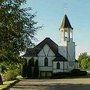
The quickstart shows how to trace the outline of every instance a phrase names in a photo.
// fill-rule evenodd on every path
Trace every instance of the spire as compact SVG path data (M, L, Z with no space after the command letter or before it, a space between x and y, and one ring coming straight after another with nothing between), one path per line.
M65 14L61 25L60 29L63 28L69 28L74 29L72 27L66 14Z

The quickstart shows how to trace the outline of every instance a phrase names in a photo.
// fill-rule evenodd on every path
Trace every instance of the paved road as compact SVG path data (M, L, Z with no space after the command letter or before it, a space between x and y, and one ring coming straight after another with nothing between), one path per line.
M8 90L90 90L90 78L84 78L86 79L82 78L84 79L80 78L82 79L78 78L80 79L46 79L34 80L36 79L33 80L29 79L31 80L27 79L24 79Z

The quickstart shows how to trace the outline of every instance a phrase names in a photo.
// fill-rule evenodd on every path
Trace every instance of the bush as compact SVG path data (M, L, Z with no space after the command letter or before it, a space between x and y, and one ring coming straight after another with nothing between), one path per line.
M59 72L57 73L53 73L52 78L59 79L60 78L64 78L70 76L70 73L68 72Z
M87 74L87 72L85 71L81 71L80 75L82 76L86 76Z
M83 76L87 75L87 72L86 71L82 71L78 69L74 69L71 71L71 75L74 76Z
M3 75L3 79L6 80L4 81L15 80L18 74L18 69L14 69L16 70L7 70Z

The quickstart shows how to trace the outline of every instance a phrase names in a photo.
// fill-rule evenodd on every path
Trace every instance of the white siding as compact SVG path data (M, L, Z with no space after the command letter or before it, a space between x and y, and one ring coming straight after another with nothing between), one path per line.
M45 45L44 46L38 54L39 58L41 56L52 56L52 57L56 55L54 53L50 48L47 44Z
M79 67L79 66L78 62L75 62L75 69L78 69Z
M43 49L39 52L38 56L40 57L41 56L45 56L44 51L43 53Z
M39 67L39 70L42 71L52 71L52 67Z
M47 44L45 45L44 45L43 49L46 56L47 56L50 50L50 48Z
M68 68L68 62L64 62L64 70L67 70Z
M67 49L68 47L68 60L71 61L75 61L75 43L73 42L68 42L67 45L68 43L67 47L68 45Z
M52 60L54 60L55 56L54 52L50 49L50 47L46 44L39 53L38 56L39 70L42 71L52 71ZM44 60L46 56L48 59L48 66L44 66Z
M60 64L60 69L57 69L57 62L59 61L54 61L53 64L53 73L62 72L63 72L63 62L59 62Z
M66 46L59 46L58 49L59 53L64 57L67 58L67 50Z
M54 52L50 49L49 54L48 52L48 56L55 57L55 56Z
M64 72L68 72L68 62L64 62Z
M44 58L46 57L38 57L38 62L39 66L44 66Z
M74 69L75 69L75 63L77 62L73 61L68 61L68 70L70 71Z

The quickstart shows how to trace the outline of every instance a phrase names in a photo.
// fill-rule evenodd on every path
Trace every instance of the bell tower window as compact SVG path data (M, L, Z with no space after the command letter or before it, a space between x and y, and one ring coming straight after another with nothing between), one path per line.
M68 34L69 33L65 32L65 38L68 38Z

